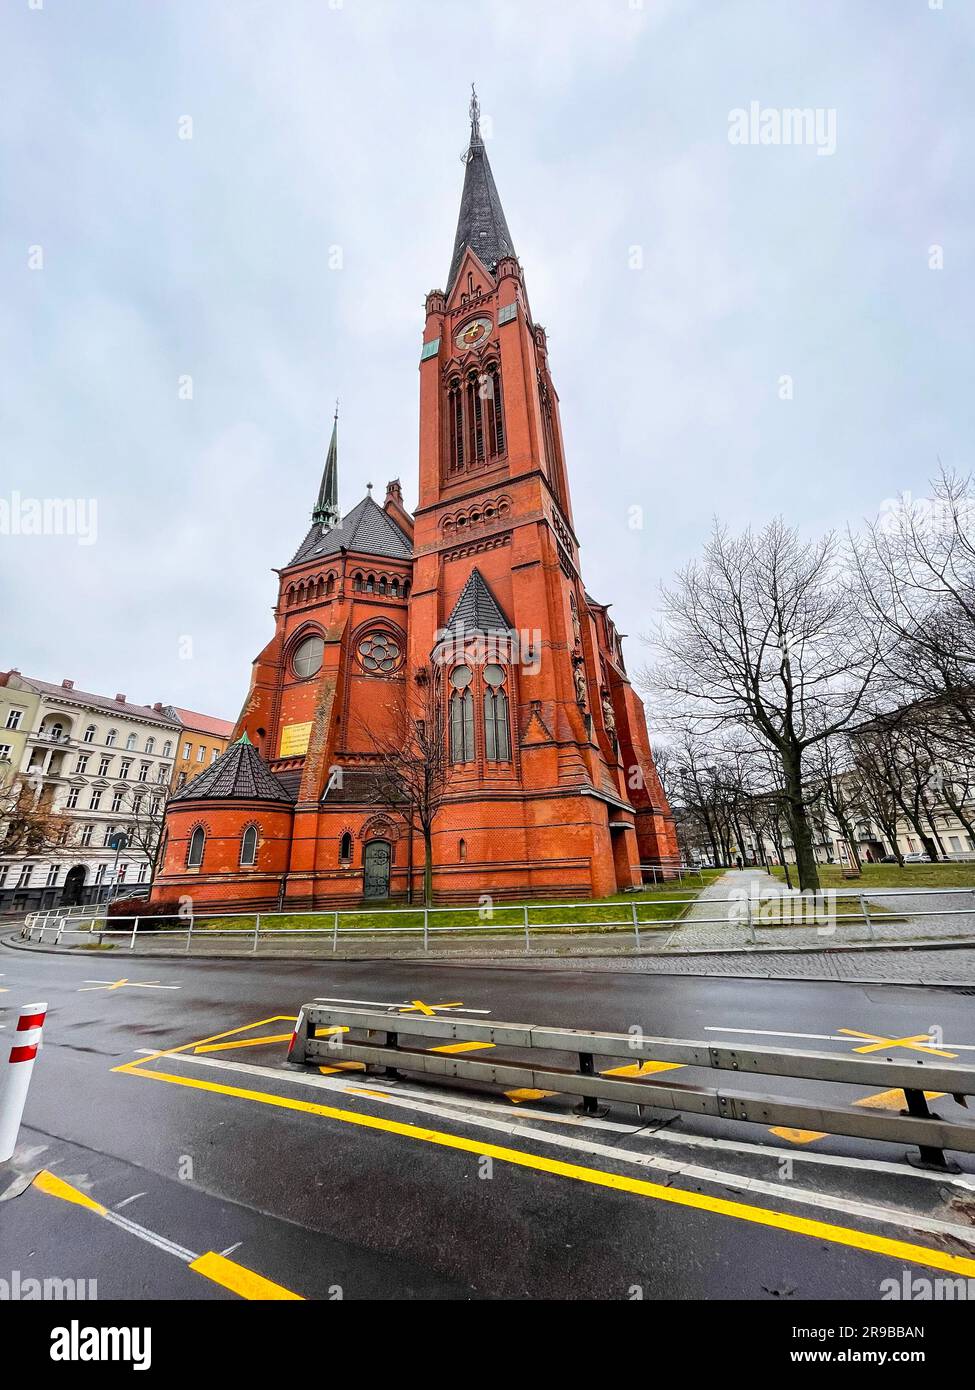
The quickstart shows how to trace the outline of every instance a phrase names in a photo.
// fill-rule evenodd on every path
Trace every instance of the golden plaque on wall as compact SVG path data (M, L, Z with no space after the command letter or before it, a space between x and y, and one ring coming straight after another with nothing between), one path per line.
M285 757L305 755L308 748L312 726L312 722L289 724L282 729L279 756Z

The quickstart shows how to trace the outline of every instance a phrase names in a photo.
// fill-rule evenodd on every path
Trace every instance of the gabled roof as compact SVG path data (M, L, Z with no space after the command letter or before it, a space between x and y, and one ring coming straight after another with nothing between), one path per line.
M412 546L405 534L391 517L368 495L335 525L327 529L316 523L312 527L290 563L295 564L319 557L338 553L343 549L388 558L412 558Z
M446 630L455 632L462 629L468 632L508 631L512 627L479 570L474 567L445 625Z
M470 247L489 270L504 256L514 256L513 242L506 220L479 128L479 110L475 97L471 104L471 137L466 159L466 171L453 252L445 290L450 293L466 249Z
M170 797L170 801L253 800L293 804L295 797L271 772L245 733L203 772Z
M235 723L187 709L182 707L168 706L166 712L177 719L182 726L191 731L197 732L220 738L229 738L233 731Z

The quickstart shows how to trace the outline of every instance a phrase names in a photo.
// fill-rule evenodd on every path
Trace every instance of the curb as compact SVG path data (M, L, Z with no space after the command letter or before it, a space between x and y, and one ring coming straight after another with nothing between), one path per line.
M975 949L975 941L952 940L938 943L861 943L839 944L829 947L786 947L697 949L663 954L645 953L623 957L613 952L589 952L584 955L536 955L532 958L401 956L350 956L341 954L317 956L282 954L260 956L247 953L232 955L201 952L188 955L162 951L139 951L136 958L198 961L211 963L250 962L320 965L328 961L347 963L373 962L382 964L420 962L426 966L524 970L542 966L549 968L567 960L589 960L692 959L696 956L748 958L759 955L824 955L861 954L885 950L901 952ZM947 981L890 981L880 977L860 976L843 979L828 975L785 976L757 970L752 974L702 969L698 971L666 971L642 972L670 978L705 978L783 980L800 983L861 984L928 988L975 989L975 979ZM78 956L75 948L28 944L8 935L0 938L0 945L25 952ZM592 973L637 973L621 964L616 971L601 969ZM575 973L585 973L584 967L574 967Z

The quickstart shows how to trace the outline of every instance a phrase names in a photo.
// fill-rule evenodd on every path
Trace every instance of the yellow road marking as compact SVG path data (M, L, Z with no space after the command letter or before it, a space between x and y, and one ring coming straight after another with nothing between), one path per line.
M145 1069L144 1065L136 1071L129 1066L130 1074L293 1111L309 1114L428 1143L603 1188L631 1194L679 1206L726 1216L755 1224L969 1277L975 1277L975 1259L843 1226L687 1190L664 1186L647 1180L578 1165L524 1151L377 1116L343 1110L313 1102Z
M163 1049L143 1057L136 1057L130 1062L122 1064L111 1070L123 1073L158 1059L177 1054L245 1032L252 1028L268 1025L279 1022L297 1022L296 1016L279 1015L266 1018L197 1040L167 1049Z
M505 1096L515 1104L546 1098L557 1094L556 1092L531 1088L519 1088L503 1092Z
M622 1076L635 1077L649 1075L664 1071L681 1068L684 1064L670 1063L649 1060L644 1062L628 1064L603 1071L599 1074L606 1076Z
M189 1267L203 1276L249 1300L287 1300L304 1301L301 1296L213 1251L204 1254L190 1263Z
M351 1061L329 1065L321 1065L318 1069L322 1075L329 1075L344 1071L365 1071L366 1067L365 1063L356 1061Z
M242 1039L235 1041L222 1042L209 1045L199 1045L194 1048L194 1054L206 1053L265 1044L275 1044L283 1042L290 1042L292 1033L274 1035L267 1035L256 1038Z
M404 1013L417 1012L425 1016L435 1016L437 1011L462 1007L462 1001L454 1001L431 1006L420 1000L414 999L407 1005L401 1006L399 1012Z
M903 1090L897 1088L872 1094L855 1101L855 1105L860 1107L893 1110L901 1110L906 1108L906 1100ZM801 1144L812 1142L827 1137L827 1132L820 1132L782 1127L771 1127L770 1133L794 1143ZM948 1093L924 1092L926 1099L931 1100L941 1098Z
M495 1047L494 1043L486 1042L469 1041L455 1043L436 1047L429 1049L431 1052L449 1054L489 1049Z
M867 1032L839 1027L838 1032L849 1036L870 1040L868 1044L853 1048L856 1053L869 1053L882 1050L887 1047L902 1047L951 1059L957 1058L957 1054L930 1046L930 1035L925 1033L897 1039L886 1038Z
M105 1215L108 1209L83 1192L47 1170L41 1170L33 1180L33 1186L40 1191L52 1196L88 1209L99 1215Z

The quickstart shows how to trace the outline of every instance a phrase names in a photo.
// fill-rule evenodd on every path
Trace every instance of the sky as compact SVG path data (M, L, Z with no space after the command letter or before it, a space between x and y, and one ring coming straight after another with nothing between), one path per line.
M641 666L663 583L701 550L715 516L736 531L780 514L810 535L860 522L903 492L920 499L939 464L969 472L973 431L973 194L975 5L963 0L187 0L5 0L0 12L0 667L146 703L160 700L234 719L248 689L251 662L272 634L276 576L307 531L338 397L341 508L399 475L408 507L416 502L419 355L425 293L446 279L460 199L470 83L477 84L489 154L536 318L548 330L585 584L626 634L630 670ZM28 534L37 505L78 499L73 534ZM809 109L800 130L777 113Z

